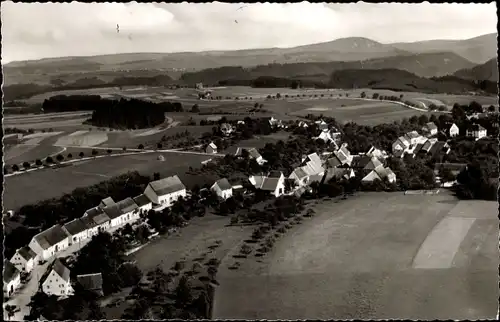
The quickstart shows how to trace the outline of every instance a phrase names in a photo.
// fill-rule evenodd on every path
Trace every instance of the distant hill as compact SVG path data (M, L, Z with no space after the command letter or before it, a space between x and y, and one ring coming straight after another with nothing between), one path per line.
M337 62L338 61L328 62L294 63L290 64L274 64L262 65L250 68L236 67L228 67L214 68L183 74L180 79L189 84L193 84L199 82L210 84L215 84L221 80L236 79L252 79L263 76L294 78L308 78L312 76L316 79L328 80L332 72L347 69L398 69L407 71L422 77L430 77L443 76L452 74L458 70L475 66L473 63L453 53L447 52L441 53L415 54L372 59L363 61Z
M497 56L497 33L493 33L463 40L433 40L408 43L396 43L391 45L394 47L402 50L419 53L450 51L459 55L476 64L482 64L491 59Z
M498 82L499 78L497 59L495 58L490 60L483 64L470 68L466 69L462 69L453 74L456 76L464 79L477 80L488 80L494 82Z
M334 72L331 76L329 84L331 87L350 89L351 88L362 88L387 89L397 91L413 91L433 93L461 93L466 92L479 91L479 88L472 82L448 76L446 77L429 79L417 76L409 72L395 69L382 69L376 70L362 69L343 70Z

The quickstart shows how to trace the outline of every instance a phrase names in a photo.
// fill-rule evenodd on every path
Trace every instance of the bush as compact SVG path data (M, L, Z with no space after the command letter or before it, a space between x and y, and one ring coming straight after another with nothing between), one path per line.
M108 154L111 154L112 152L111 148L110 150L109 148L107 151Z
M43 164L41 160L39 159L38 158L35 162L35 165L40 166Z
M12 166L12 170L15 172L19 171L19 166L15 164L15 165Z
M62 161L64 160L64 156L60 154L59 153L56 157L57 161L61 162Z
M93 149L91 153L92 153L93 157L94 156L98 155L98 151L95 149Z
M143 144L139 144L138 147L138 149L142 149L140 150L144 149L144 145Z
M68 159L71 159L73 157L71 153L70 152L67 156Z
M80 152L79 155L80 158L83 158L84 156L84 152Z
M51 158L50 156L46 158L46 163L50 164L54 162L52 158L52 156Z
M29 169L30 167L30 163L25 161L23 164L23 166L25 169Z

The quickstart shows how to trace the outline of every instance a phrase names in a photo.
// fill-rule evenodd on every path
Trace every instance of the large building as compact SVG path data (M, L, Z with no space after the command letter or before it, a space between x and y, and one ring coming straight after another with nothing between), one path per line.
M36 253L31 249L27 246L24 246L23 248L17 249L10 261L20 272L31 272L34 267L36 264Z
M156 209L161 209L172 206L180 197L186 197L186 188L177 175L176 175L159 180L155 181L149 183L144 192L144 196L145 195L156 205L161 206Z
M30 249L37 254L37 259L46 260L50 258L65 249L69 246L69 239L70 235L63 229L61 225L57 224L50 228L38 234L33 237L29 244Z
M64 296L73 295L74 291L71 285L70 274L70 270L65 266L62 263L59 259L56 259L49 274L48 275L42 285L42 291L48 295Z

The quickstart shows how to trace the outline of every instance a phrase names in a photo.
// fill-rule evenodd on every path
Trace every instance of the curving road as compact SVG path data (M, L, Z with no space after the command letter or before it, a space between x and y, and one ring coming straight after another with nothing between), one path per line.
M316 207L317 216L290 231L275 244L275 249L259 264L253 255L244 260L240 269L235 271L227 269L234 259L221 266L217 278L221 285L216 292L213 319L419 319L423 320L444 319L494 319L497 313L498 301L498 206L496 202L464 201L459 203L450 195L405 195L401 193L369 193L336 203L326 203Z

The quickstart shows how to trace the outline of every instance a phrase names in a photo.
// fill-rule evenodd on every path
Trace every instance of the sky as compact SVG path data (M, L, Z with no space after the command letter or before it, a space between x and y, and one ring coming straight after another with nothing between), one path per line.
M2 3L1 13L2 25L2 63L51 57L80 56L121 53L148 52L170 52L247 49L254 48L289 47L329 41L346 37L364 37L384 43L407 42L435 39L465 39L496 32L497 21L496 4L431 4L427 2L420 4L374 4L362 3L346 4L302 3L282 4L278 3L244 4L214 2L202 4L192 3L77 3L14 3L7 1Z

